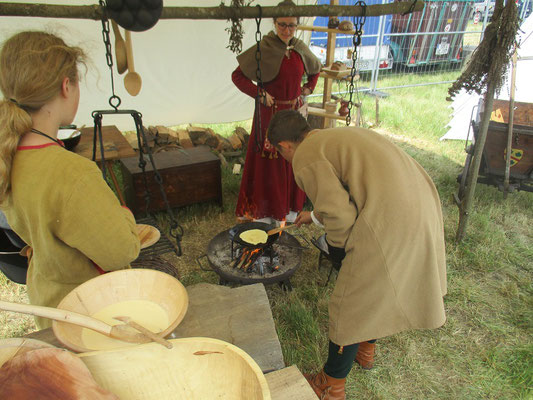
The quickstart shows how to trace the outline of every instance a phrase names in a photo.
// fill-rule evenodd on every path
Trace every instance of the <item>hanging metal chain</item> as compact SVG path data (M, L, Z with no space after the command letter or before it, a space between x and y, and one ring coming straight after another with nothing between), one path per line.
M112 48L109 33L109 21L106 14L106 4L104 0L100 0L99 3L102 8L102 35L106 51L106 61L108 66L110 70L111 80L112 95L109 99L109 103L116 111L121 104L121 100L115 93L114 81L113 66Z
M163 180L159 172L156 167L151 151L149 150L148 143L143 126L141 113L132 111L131 114L135 122L136 127L139 151L139 166L141 169L145 187L146 213L148 214L148 206L150 199L150 194L145 170L146 162L143 157L144 145L148 149L147 154L153 170L154 178L159 187L162 199L164 200L166 210L170 220L170 234L176 241L176 252L177 256L182 256L181 242L184 232L183 228L176 219L168 201L163 184Z
M104 152L103 136L102 131L102 115L99 113L93 113L94 126L93 135L93 144L92 161L96 162L96 142L98 137L100 147L100 151L101 159L100 161L102 173L104 181L106 181L106 164Z
M255 99L255 119L254 117L255 124L254 128L255 132L255 151L259 153L262 149L264 139L263 137L261 123L261 100L264 95L266 100L265 92L262 80L262 75L260 65L262 56L260 46L262 38L260 27L262 16L262 8L258 3L259 16L255 18L256 24L256 31L255 35L256 41L256 50L255 57L257 64L256 72L257 90L257 95Z
M358 1L354 6L360 6L362 10L361 16L354 16L354 34L352 40L354 48L352 52L352 63L350 75L349 93L348 112L346 119L346 125L349 126L351 122L351 114L354 103L353 101L354 87L354 80L356 73L356 63L358 56L357 52L358 48L361 44L363 31L362 30L366 20L366 3L363 1Z

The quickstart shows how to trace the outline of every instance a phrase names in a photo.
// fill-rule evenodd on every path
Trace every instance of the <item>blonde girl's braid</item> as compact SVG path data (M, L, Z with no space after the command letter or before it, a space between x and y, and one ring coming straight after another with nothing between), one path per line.
M52 34L38 31L28 31L19 33L5 41L0 52L0 89L4 97L0 102L0 205L4 205L7 200L11 190L11 168L18 144L22 136L30 131L32 127L32 114L60 93L63 80L67 76L71 82L78 82L78 64L85 64L85 55L80 48L67 46L62 39Z
M3 99L0 103L0 204L4 204L11 187L10 183L11 169L12 162L19 142L22 135L27 132L32 128L32 121L30 115L17 105L15 101Z

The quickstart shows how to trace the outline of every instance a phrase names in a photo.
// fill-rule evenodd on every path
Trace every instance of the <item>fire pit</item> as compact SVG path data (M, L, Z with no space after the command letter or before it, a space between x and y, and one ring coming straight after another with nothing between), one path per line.
M246 284L262 283L267 284L278 283L286 289L291 290L290 277L294 274L301 264L303 247L293 235L284 232L275 240L271 240L266 244L255 246L247 246L238 240L238 232L242 232L243 223L235 227L219 233L209 242L206 256L212 269L220 276L219 284L225 285L231 282ZM273 227L268 224L256 222L249 224L251 229L262 229L267 230Z

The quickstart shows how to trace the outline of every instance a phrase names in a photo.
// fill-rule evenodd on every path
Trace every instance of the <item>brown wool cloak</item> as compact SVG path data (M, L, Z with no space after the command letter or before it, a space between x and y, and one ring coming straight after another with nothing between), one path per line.
M367 129L345 127L312 131L296 149L292 162L296 183L304 190L323 220L329 244L345 248L346 254L329 303L329 337L335 343L342 346L387 336L409 329L434 329L445 323L445 311L443 301L447 286L443 223L439 196L431 179L417 162L385 137Z
M284 56L288 46L276 35L274 31L270 31L267 35L263 37L260 43L261 57L260 65L261 73L261 78L263 82L269 82L277 77ZM304 42L296 38L292 38L288 45L302 57L305 70L308 75L318 74L321 69L321 64L318 58L315 56ZM257 81L256 75L257 63L255 56L257 46L254 45L244 52L237 56L237 60L242 71L247 78L254 81Z

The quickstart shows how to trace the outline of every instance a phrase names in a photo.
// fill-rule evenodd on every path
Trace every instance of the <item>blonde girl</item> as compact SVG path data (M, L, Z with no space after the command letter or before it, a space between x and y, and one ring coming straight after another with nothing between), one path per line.
M104 181L95 163L65 149L57 138L59 126L71 124L77 112L80 97L78 65L84 64L85 56L80 48L66 45L64 41L53 34L32 31L18 33L4 42L0 54L0 89L4 97L0 102L0 206L13 230L31 247L27 280L28 295L32 304L55 307L65 295L78 285L106 271L124 268L138 256L140 244L135 229L135 221L129 210L122 208L111 190ZM38 328L50 326L49 320L37 319Z

